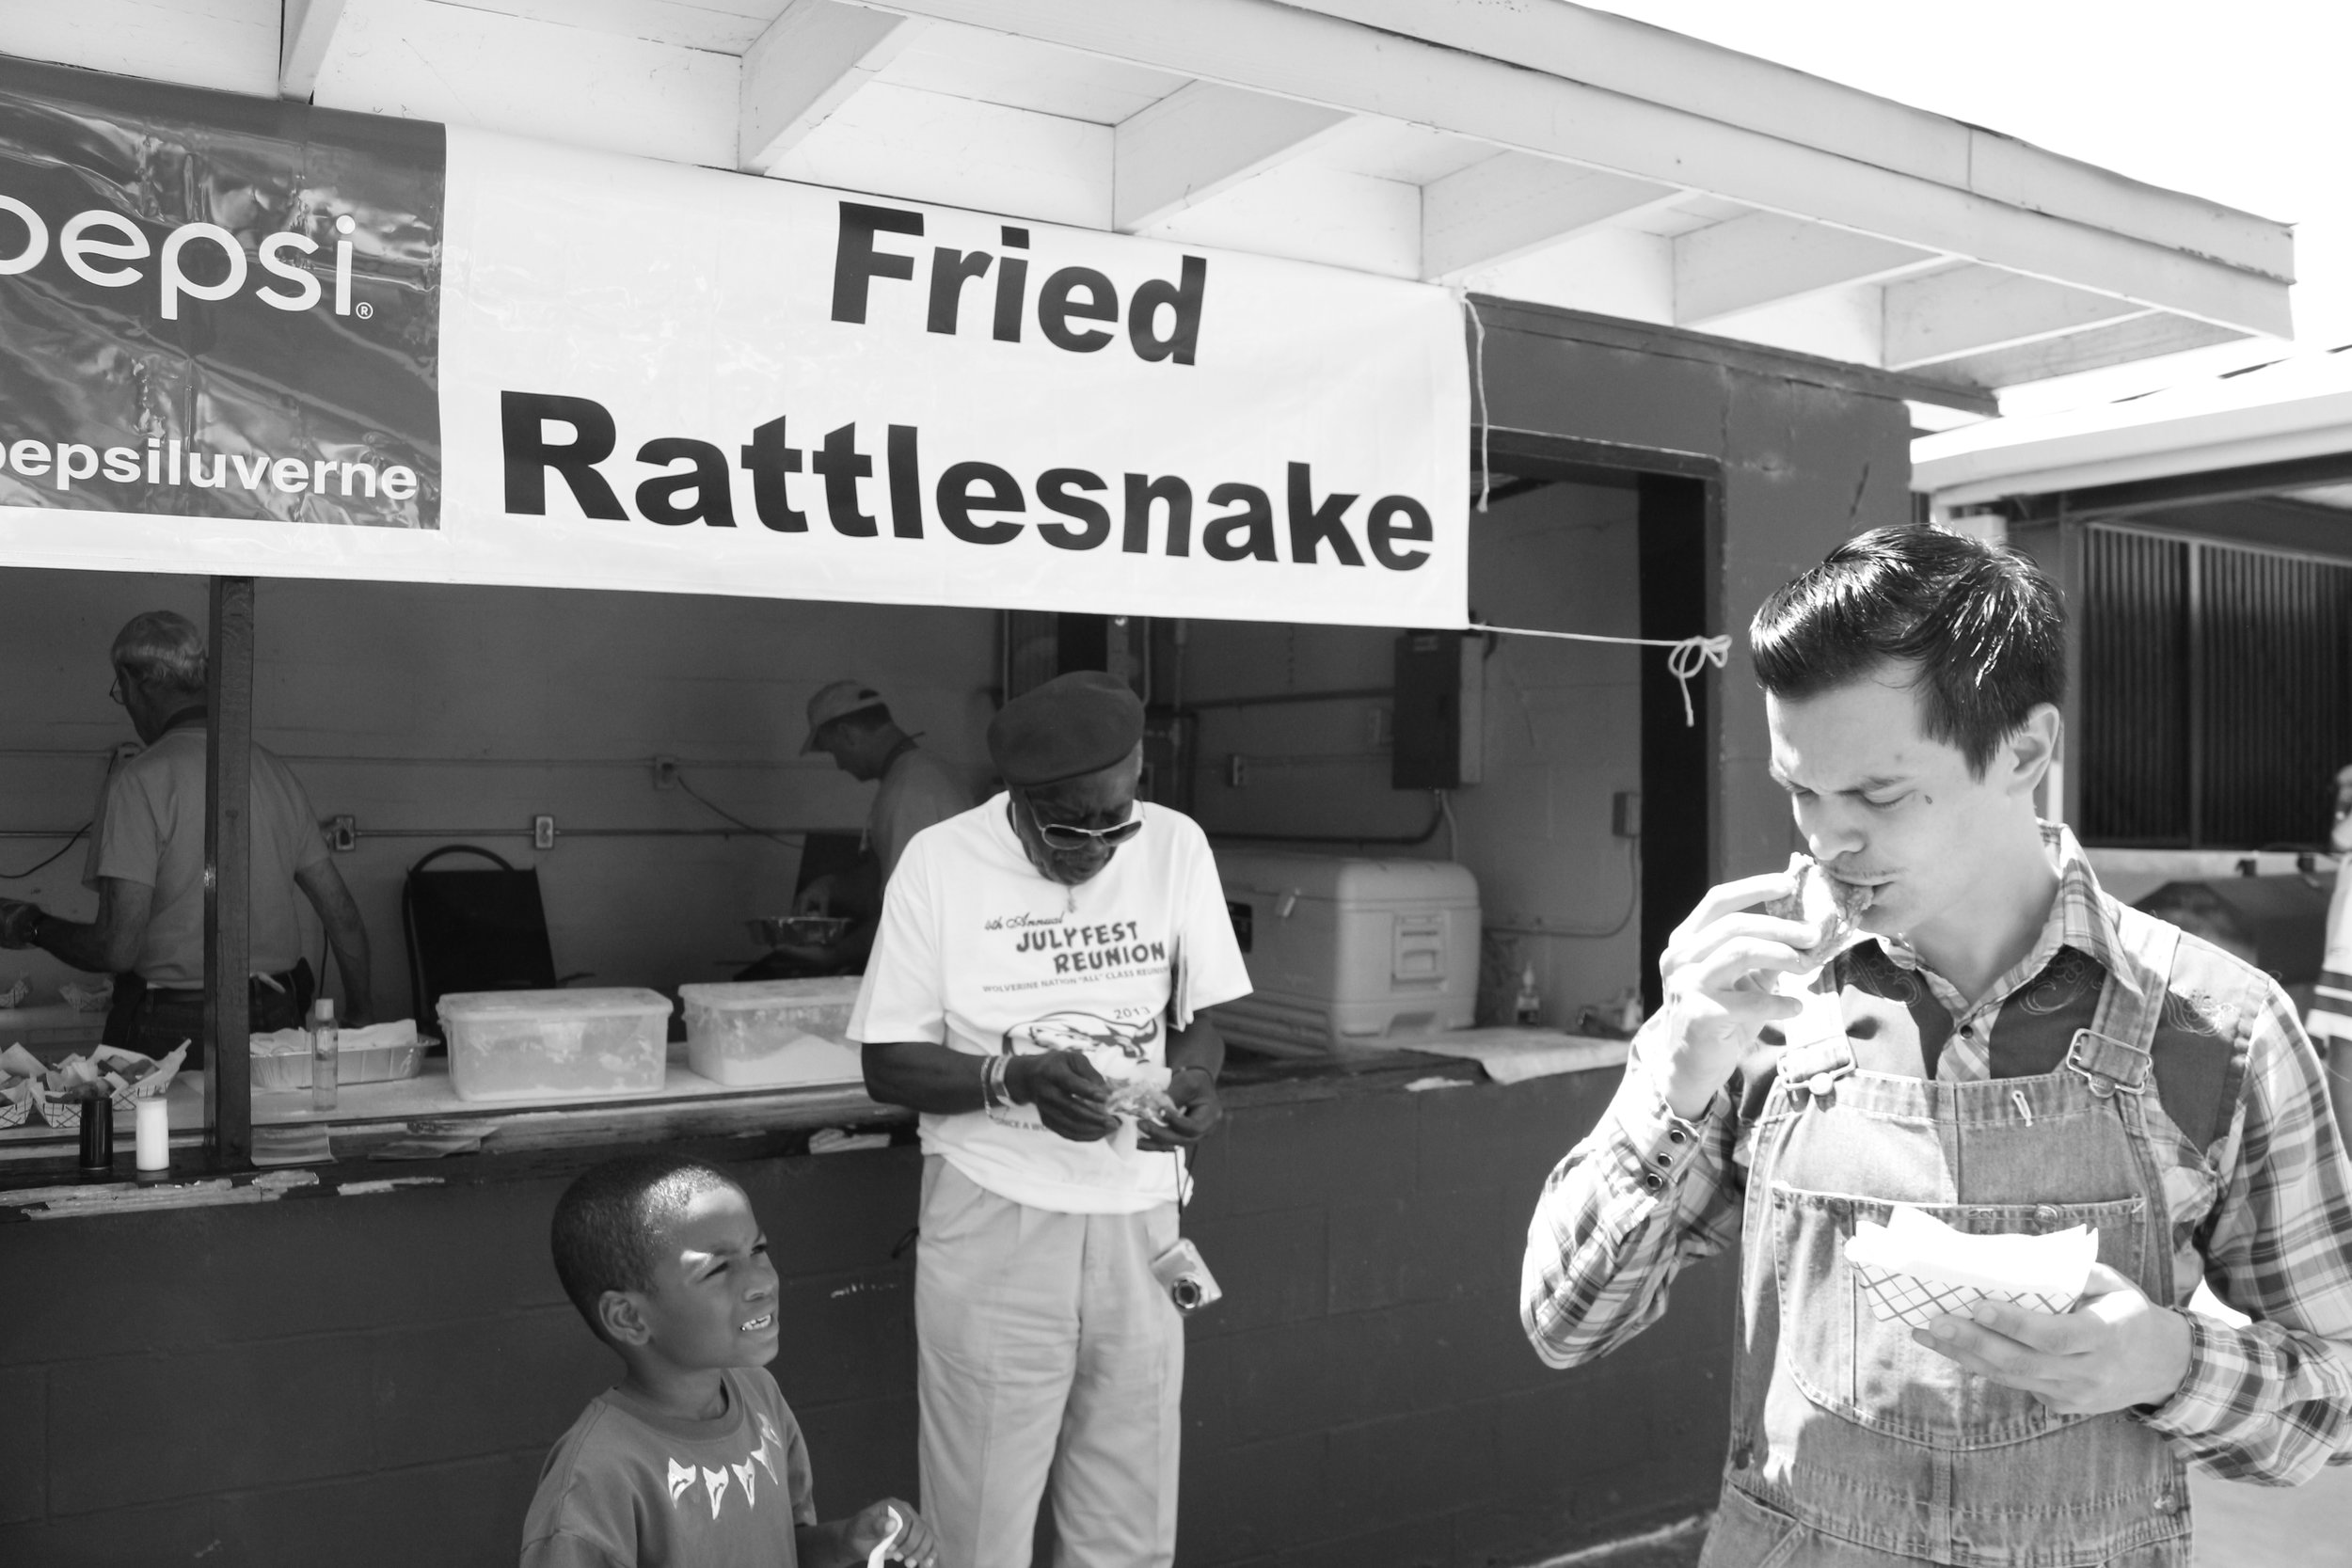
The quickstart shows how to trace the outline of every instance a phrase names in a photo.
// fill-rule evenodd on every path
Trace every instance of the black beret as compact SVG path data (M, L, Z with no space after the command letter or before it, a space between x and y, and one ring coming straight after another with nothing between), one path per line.
M991 758L1009 786L1033 789L1082 776L1123 761L1143 736L1144 710L1140 700L1123 681L1106 673L1082 671L1064 673L1009 702L993 719L986 736Z

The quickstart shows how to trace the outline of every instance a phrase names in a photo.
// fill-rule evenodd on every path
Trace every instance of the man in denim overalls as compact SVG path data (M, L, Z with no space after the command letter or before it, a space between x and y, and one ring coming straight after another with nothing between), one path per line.
M1640 1035L1613 1106L1550 1177L1532 1225L1522 1292L1525 1329L1547 1362L1564 1368L1605 1354L1659 1318L1679 1266L1740 1241L1742 1275L1724 1487L1702 1568L1929 1562L2028 1568L2189 1563L2186 1463L2230 1477L2289 1485L2352 1453L2352 1183L2313 1051L2280 987L2253 967L2105 895L2071 833L2037 820L2033 802L2059 742L2064 605L2031 564L2004 549L1941 531L1905 527L1852 539L1765 603L1750 630L1772 736L1772 764L1810 852L1835 878L1873 890L1861 934L1820 969L1801 973L1806 928L1753 911L1792 889L1784 872L1717 886L1674 934L1661 958L1666 1004ZM1842 1252L1857 1223L1884 1221L1900 1202L1974 1233L2096 1227L2100 1258L2084 1302L2062 1317L1986 1303L1917 1331L1873 1317ZM2252 1321L2242 1327L2185 1310L2200 1278Z

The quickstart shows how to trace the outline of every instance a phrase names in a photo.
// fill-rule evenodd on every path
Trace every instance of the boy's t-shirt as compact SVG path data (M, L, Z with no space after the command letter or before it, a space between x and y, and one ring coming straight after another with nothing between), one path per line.
M1164 1067L1168 1031L1186 1027L1197 1011L1247 994L1250 984L1205 834L1188 816L1144 800L1133 806L1142 827L1094 878L1073 887L1046 879L1028 862L1000 793L983 805L924 830L911 843L886 888L883 917L847 1033L858 1042L932 1041L976 1056L1080 1050L1107 1079ZM1135 1213L1178 1198L1179 1166L1171 1154L1139 1150L1132 1117L1106 1140L1075 1143L1047 1130L1033 1106L919 1117L924 1149L943 1156L977 1185L1020 1204L1058 1212Z
M616 1386L591 1402L551 1450L525 1522L520 1568L796 1568L795 1527L816 1523L809 1459L796 1420L766 1369L727 1369L723 1374L728 1408L711 1421L682 1420L653 1410Z

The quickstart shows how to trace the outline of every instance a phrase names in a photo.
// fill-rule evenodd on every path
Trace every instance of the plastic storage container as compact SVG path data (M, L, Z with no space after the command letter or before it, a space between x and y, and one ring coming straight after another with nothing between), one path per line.
M452 1089L468 1101L554 1098L612 1098L658 1092L664 1081L669 1000L650 990L612 988L452 993L440 997L438 1009L448 1045Z
M1480 909L1476 879L1465 866L1446 862L1335 857L1291 851L1219 850L1216 864L1254 989L1251 995L1217 1009L1227 1040L1275 1054L1314 1054L1468 1026L1473 1022L1479 958Z
M848 1041L846 1030L861 982L854 976L770 981L684 985L680 989L686 1022L689 1064L695 1073L723 1085L738 1086L862 1082L860 1050Z

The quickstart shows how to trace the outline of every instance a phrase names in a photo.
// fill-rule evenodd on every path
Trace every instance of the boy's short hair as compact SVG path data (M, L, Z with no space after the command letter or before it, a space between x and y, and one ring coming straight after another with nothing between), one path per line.
M549 1239L555 1266L566 1293L599 1338L607 1338L596 1307L606 1291L650 1291L657 1263L655 1247L663 1227L705 1192L740 1184L709 1164L672 1155L622 1156L597 1164L575 1179L557 1202Z
M1767 599L1752 622L1750 636L1756 676L1768 694L1798 702L1869 676L1891 663L1914 666L1924 734L1961 751L1972 776L1980 778L1999 747L2039 705L2060 703L2065 691L2065 605L2056 588L2029 560L2011 549L1942 529L1915 525L1871 531L1848 541Z

